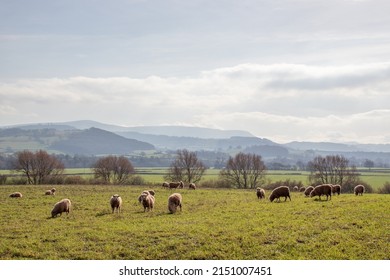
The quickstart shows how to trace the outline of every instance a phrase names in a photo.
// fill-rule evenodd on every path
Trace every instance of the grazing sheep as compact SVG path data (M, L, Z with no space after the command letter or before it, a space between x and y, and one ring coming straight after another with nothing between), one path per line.
M319 196L320 201L321 200L321 196L324 195L326 195L327 199L327 201L329 196L331 201L332 191L332 185L330 184L320 184L322 185L317 185L310 193L310 197L317 196Z
M168 182L164 182L162 185L163 188L169 188L169 183Z
M338 193L336 194L340 195L341 190L341 186L337 184L338 185L332 185L332 194Z
M196 188L196 187L195 183L190 183L189 185L189 189L191 189L195 190Z
M299 189L298 186L294 186L293 189L293 191L298 192Z
M142 197L141 202L144 208L144 211L145 213L148 208L148 211L152 211L154 206L155 200L154 196L150 194L146 194L148 195L142 195Z
M110 199L110 204L112 209L112 213L116 212L115 211L116 208L118 214L119 213L121 212L122 202L122 198L117 194L113 195Z
M21 198L22 197L22 193L18 192L15 192L9 195L9 197L15 198L19 198L20 197Z
M54 188L50 189L52 190L47 190L45 191L45 195L55 195L56 189Z
M60 217L64 211L65 212L68 214L69 214L71 205L71 201L68 199L62 199L62 200L56 203L53 208L51 212L51 214L52 218L56 217L59 213Z
M309 186L305 189L304 194L307 198L308 196L309 198L309 196L311 192L314 188L313 186Z
M264 189L258 187L256 190L257 198L260 199L265 198L265 193Z
M173 194L169 196L168 201L168 209L171 214L175 213L177 209L177 207L180 207L180 211L182 211L182 197L180 193L173 193Z
M289 187L285 186L281 186L276 188L271 192L269 199L272 203L273 201L273 200L277 199L277 201L280 201L280 197L285 197L285 202L287 199L287 197L291 200Z
M179 182L170 182L169 184L169 188L171 189L176 188L174 189L178 188L182 188L184 187L184 183L181 181Z
M354 192L356 196L358 195L361 195L362 196L365 191L365 189L364 185L357 185L356 187L355 185Z
M305 192L306 188L304 187L302 187L298 190L301 192Z

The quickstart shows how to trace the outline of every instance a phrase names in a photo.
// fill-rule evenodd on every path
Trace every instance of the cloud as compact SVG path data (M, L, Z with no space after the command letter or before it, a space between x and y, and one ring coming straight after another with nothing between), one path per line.
M28 122L49 122L88 119L124 125L142 125L181 124L229 129L245 129L261 137L266 137L276 141L309 140L323 141L328 140L371 142L382 142L390 140L390 135L386 134L389 126L390 82L388 78L390 73L390 63L335 66L315 66L291 64L244 64L202 72L198 75L189 77L169 77L150 76L145 78L116 77L106 78L79 77L44 79L23 79L12 82L1 82L0 87L1 113L1 125Z

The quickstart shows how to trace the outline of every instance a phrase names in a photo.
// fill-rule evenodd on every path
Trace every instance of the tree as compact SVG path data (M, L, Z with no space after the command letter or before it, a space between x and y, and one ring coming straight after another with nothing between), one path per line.
M349 161L345 157L338 155L329 155L325 157L318 156L308 163L308 167L310 171L309 180L313 185L318 184L339 184L342 186L348 182L352 182L357 181L358 177L355 166L349 166Z
M22 172L26 176L28 184L33 184L35 185L40 184L47 183L50 179L62 176L64 170L64 166L54 155L49 155L46 151L40 150L35 153L27 150L25 150L16 154L16 159L14 163L14 169L18 172Z
M133 166L129 160L126 157L122 156L119 157L110 155L99 159L94 165L93 168L95 178L101 179L108 184L112 183L117 184L122 184L126 182L129 178L135 171Z
M225 167L220 173L220 177L236 188L255 188L263 182L265 175L266 167L260 155L251 154L247 154L240 152L233 157L229 157Z
M181 181L189 183L195 183L199 181L202 177L206 169L205 165L198 158L196 152L191 152L185 149L181 150L178 150L174 161L171 165L166 176L164 178L171 181Z
M367 159L366 159L363 164L364 167L369 168L369 170L375 166L375 165L374 161Z

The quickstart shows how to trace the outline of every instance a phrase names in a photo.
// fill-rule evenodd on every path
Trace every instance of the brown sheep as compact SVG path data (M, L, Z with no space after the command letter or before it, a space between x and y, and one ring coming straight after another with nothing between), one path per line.
M171 189L176 188L174 189L178 188L182 188L184 187L184 183L181 181L179 182L170 182L169 184L169 188Z
M15 192L11 194L10 193L9 197L16 198L21 198L23 196L22 193L18 192Z
M258 199L266 198L265 197L265 193L264 189L258 187L256 190L256 194Z
M140 197L141 198L141 202L144 208L144 212L146 212L146 210L151 211L152 211L154 207L155 199L153 195L149 194L142 193Z
M305 190L304 194L305 194L306 197L310 197L309 196L311 192L314 188L313 186L308 186Z
M294 186L293 189L294 192L298 192L299 189L298 186Z
M277 199L277 201L280 201L280 197L285 197L285 201L289 198L291 202L290 192L289 187L285 186L281 186L276 188L271 192L269 199L272 203L273 201L273 200Z
M47 190L45 191L45 195L55 195L56 189L54 188L50 189L52 190Z
M56 217L59 213L60 217L64 211L65 213L66 211L67 215L68 215L70 211L71 203L72 202L68 199L62 199L62 200L56 203L53 208L51 212L51 214L52 218Z
M306 188L304 187L302 187L298 190L301 192L305 192Z
M358 195L361 195L362 196L365 191L365 189L364 185L357 185L356 187L355 185L354 192L356 196Z
M195 190L196 188L196 187L195 183L190 183L189 185L189 189L191 189Z
M112 209L112 213L116 212L115 211L116 208L118 214L119 213L121 212L122 202L122 198L117 194L113 195L110 199L110 204Z
M164 182L162 185L163 188L169 188L169 183L168 182Z
M175 213L177 211L177 207L180 207L180 211L182 211L182 197L180 193L173 193L173 194L169 196L168 201L168 209L171 214Z
M310 197L317 196L319 196L320 201L321 200L321 196L324 195L326 195L327 199L327 201L329 196L331 201L332 191L332 185L330 184L320 184L322 185L317 185L310 193Z
M341 191L341 186L337 184L338 185L332 185L332 194L338 193L336 194L340 195Z

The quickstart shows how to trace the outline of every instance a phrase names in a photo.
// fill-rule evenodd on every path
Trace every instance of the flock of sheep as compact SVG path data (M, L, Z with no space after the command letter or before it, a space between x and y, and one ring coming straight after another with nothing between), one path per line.
M292 189L295 191L300 191L304 193L308 197L313 197L318 196L320 200L322 195L326 196L326 200L331 199L332 194L336 194L340 195L341 191L341 185L326 184L322 184L315 187L309 185L307 188L303 187L300 189L296 186ZM290 192L290 188L287 186L281 186L274 189L269 196L269 199L272 203L276 198L276 201L280 201L280 197L284 197L286 202L288 197L291 202ZM354 189L355 195L363 195L365 188L363 185L357 185ZM256 192L258 199L265 198L265 191L261 188L257 188Z
M341 189L341 185L322 184L315 187L311 186L306 188L302 187L299 191L303 192L305 196L310 197L318 196L320 200L322 195L326 196L326 200L331 199L332 194L336 194L340 195ZM138 202L144 207L144 212L153 210L155 202L155 190L144 190L138 198ZM66 198L57 202L54 206L51 212L51 217L53 218L65 212L65 213L69 214L71 207L71 201ZM291 202L290 189L288 186L281 186L274 189L269 196L270 203L275 200L280 202L280 198L283 197L287 200L288 197ZM168 209L171 214L175 213L179 207L182 211L182 195L179 193L173 193L168 198ZM110 205L113 213L121 213L122 199L117 193L110 198ZM174 189L179 188L184 188L184 184L181 180L180 182L165 182L161 185L164 188ZM365 188L363 185L357 185L354 189L355 195L363 195ZM261 188L256 188L256 194L258 199L261 199L265 198L265 190ZM8 197L19 198L24 196L19 192L14 192ZM45 191L45 195L55 195L56 189L52 188L53 189ZM189 184L189 189L195 190L197 186L193 183ZM298 187L294 187L293 190L298 192Z
M138 198L139 203L143 205L144 209L144 212L148 211L152 211L154 206L155 200L154 196L156 192L153 190L144 190ZM69 214L71 207L71 203L70 199L65 198L57 202L54 206L51 212L51 217L53 218L59 215L61 216L63 212ZM168 198L168 209L170 213L176 213L178 206L182 211L182 197L180 193L172 193ZM122 205L122 198L117 194L111 195L110 202L112 213L120 213ZM180 181L176 183L163 183L163 187L167 186L170 188L184 188L184 183ZM23 197L22 193L18 192L13 193L8 196L14 198L19 198ZM45 195L55 195L56 189L52 188L53 189L45 191ZM189 185L189 189L196 189L196 185L192 183Z

